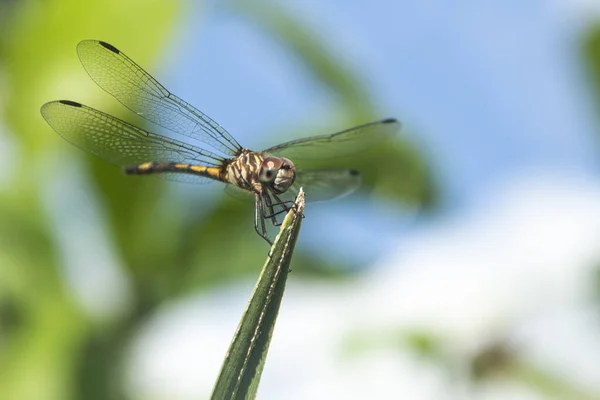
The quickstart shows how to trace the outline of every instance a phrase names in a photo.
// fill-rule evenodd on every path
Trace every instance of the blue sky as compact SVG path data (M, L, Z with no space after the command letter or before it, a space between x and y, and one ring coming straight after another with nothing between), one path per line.
M322 38L340 61L362 78L381 110L381 117L395 116L402 120L408 139L416 143L430 159L442 188L443 203L449 213L468 206L480 196L504 181L532 169L564 170L594 176L598 166L597 127L580 54L579 40L584 30L589 5L584 2L497 2L490 4L467 2L404 2L382 1L343 3L330 1L282 2ZM282 127L297 126L311 130L324 125L335 105L334 100L312 83L294 58L253 24L219 6L217 2L210 2L202 9L192 8L171 49L172 62L165 65L164 79L168 87L225 126L243 145L256 148L288 138L290 133L282 132L281 138L266 137ZM411 223L390 223L387 212L374 211L375 207L368 207L361 217L347 224L339 232L350 232L342 240L361 233L366 223L370 231L400 233ZM323 206L314 212L326 222L339 221L363 205L350 202L331 208ZM375 254L387 245L385 241L378 240L356 251ZM319 224L304 224L318 240L330 240L318 235Z

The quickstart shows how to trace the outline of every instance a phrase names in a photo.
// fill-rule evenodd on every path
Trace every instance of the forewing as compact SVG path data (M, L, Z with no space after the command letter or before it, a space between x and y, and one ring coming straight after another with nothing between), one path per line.
M327 201L343 197L355 191L360 186L361 180L360 172L354 170L332 169L330 170L297 170L295 182L286 192L286 198L295 198L302 186L305 193L307 202Z
M115 165L122 167L140 164L151 161L164 162L176 162L219 167L225 159L208 151L189 144L146 131L119 119L76 102L62 100L45 103L41 109L41 114L50 126L60 135L70 143ZM167 174L167 178L201 183L206 182L206 178L193 175L179 176L182 174Z
M223 128L208 116L178 97L171 93L154 78L132 60L113 46L105 42L94 40L86 40L78 43L77 50L80 59L89 76L102 88L135 113L163 127L207 144L226 154L235 154L241 147L233 137Z
M399 129L400 125L396 119L387 119L363 125L332 134L323 135L300 139L284 143L270 148L263 151L263 153L282 157L287 157L293 161L303 159L316 159L342 157L358 153L365 151L379 143L394 136Z

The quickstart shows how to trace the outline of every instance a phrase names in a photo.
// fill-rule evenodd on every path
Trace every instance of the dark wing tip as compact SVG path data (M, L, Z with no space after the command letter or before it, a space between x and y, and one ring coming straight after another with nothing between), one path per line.
M60 104L68 106L77 107L84 107L82 104L74 101L68 100L54 100L56 101L51 101L43 104L40 109L40 111L44 117L45 118L46 118L47 112L57 104Z
M353 170L349 170L348 172L350 176L358 177L360 176L360 172L357 170L351 169Z
M82 107L84 106L80 103L74 101L68 100L59 100L58 102L65 105L76 107Z
M117 48L110 44L103 41L98 41L99 44L109 50L117 54L121 53L120 52Z
M397 119L393 118L389 118L382 120L381 123L393 130L395 132L399 131L402 127L400 122Z

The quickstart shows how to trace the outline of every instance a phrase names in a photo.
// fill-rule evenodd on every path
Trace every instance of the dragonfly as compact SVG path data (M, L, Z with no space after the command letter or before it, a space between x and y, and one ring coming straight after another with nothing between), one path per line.
M119 167L128 175L158 175L173 180L195 183L218 181L225 183L227 192L235 196L244 193L254 197L254 229L264 239L272 245L267 228L268 223L279 226L278 216L289 211L293 204L289 198L296 195L302 186L307 202L332 200L349 194L357 189L361 182L360 172L352 169L301 169L302 161L347 156L361 152L393 136L399 128L397 119L385 119L338 132L289 141L260 151L253 151L243 147L219 124L202 112L170 92L146 71L113 45L97 40L84 40L77 45L77 53L84 68L93 81L134 113L171 132L177 136L151 132L103 112L71 100L59 100L46 103L41 107L41 114L48 124L67 141L83 150Z

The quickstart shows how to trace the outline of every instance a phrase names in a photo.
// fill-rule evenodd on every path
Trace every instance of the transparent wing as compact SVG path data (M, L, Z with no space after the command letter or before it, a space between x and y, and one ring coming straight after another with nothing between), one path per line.
M263 151L263 153L290 158L293 162L297 159L315 159L341 157L359 153L368 149L378 143L395 135L399 129L400 125L398 121L394 119L388 119L363 125L332 134L323 135L290 141L270 148Z
M361 181L361 177L359 172L355 170L350 170L335 169L331 170L297 170L294 184L285 193L287 199L291 199L296 197L301 186L305 193L305 197L307 202L327 201L343 197L355 191L360 185Z
M234 198L243 201L254 201L254 193L248 190L243 189L235 185L231 184L226 184L225 189L225 193Z
M354 170L334 170L297 170L295 183L283 194L278 196L283 200L294 200L301 186L304 190L307 202L315 202L331 200L346 196L356 190L361 185L361 177L359 172ZM235 185L227 184L225 188L225 193L232 197L242 201L252 201L254 198L254 194Z
M177 162L218 167L224 162L223 158L203 149L182 142L149 132L109 115L76 102L63 100L45 103L41 109L41 114L50 126L60 135L70 143L115 165L122 167L139 164L150 161L165 162ZM165 174L167 178L183 181L201 183L208 182L207 178L186 174Z
M102 41L86 40L78 43L77 50L80 59L89 76L103 89L135 113L163 127L207 144L226 154L234 155L241 147L237 142L228 132L212 119L183 100L171 93L154 78L127 56L111 45Z

